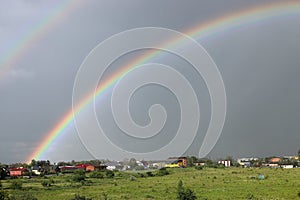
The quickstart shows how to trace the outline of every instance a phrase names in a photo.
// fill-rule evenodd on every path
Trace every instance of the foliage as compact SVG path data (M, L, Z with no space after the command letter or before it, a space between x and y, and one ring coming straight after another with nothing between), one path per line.
M169 172L166 168L162 168L158 170L157 175L158 176L164 176L169 174Z
M110 170L106 170L106 177L109 178L113 178L115 176L114 172Z
M79 194L75 194L75 197L69 200L93 200L90 198L88 198L84 196L80 196Z
M147 176L149 177L153 177L154 175L151 171L147 171L149 172L146 172Z
M199 165L194 167L196 168L194 169L201 170L203 169L203 167Z
M135 158L131 158L128 164L130 167L130 169L135 169L138 165Z
M144 167L142 166L137 166L133 169L138 170L144 170Z
M103 173L95 171L94 171L90 173L89 176L91 178L103 178L104 177Z
M134 176L130 176L130 181L135 181L136 179L136 177Z
M5 200L7 198L7 194L2 188L0 191L0 200Z
M189 188L184 188L183 186L183 182L180 180L179 179L177 190L177 199L182 200L196 200L197 198L193 191Z
M5 168L0 167L0 180L5 179L6 175L7 175L7 172L3 169Z
M166 168L171 173L165 177L156 176L157 172L152 171L153 177L146 176L148 171L144 172L145 177L140 179L139 172L121 172L115 173L114 179L102 178L104 179L98 179L87 177L84 182L84 187L80 183L69 182L74 174L57 175L45 180L53 179L55 182L55 186L45 190L41 184L41 182L46 179L38 177L28 180L18 179L23 181L23 190L10 190L10 183L14 180L2 180L3 190L7 193L13 193L16 198L25 192L33 195L40 200L50 200L54 199L65 200L70 200L76 194L84 195L89 198L98 199L104 199L103 193L107 195L106 199L176 199L177 195L177 184L179 180L183 180L183 187L194 191L195 196L199 199L266 199L296 199L299 191L298 189L300 172L300 168L290 169L256 168L236 168L232 167L224 169L209 168L205 167L201 171L194 168ZM260 182L257 178L257 174L264 174L265 180ZM136 177L136 181L130 181L130 176ZM271 184L272 190L268 189ZM186 190L189 196L190 191ZM104 176L106 172L102 172ZM253 179L249 178L253 175ZM89 176L90 173L85 175Z
M43 180L41 184L43 187L51 187L52 185L53 183L54 185L54 180L52 179L48 179L50 180Z
M205 165L208 167L214 167L215 166L212 160L206 160Z
M195 165L194 163L198 162L199 161L198 158L197 158L194 156L190 157L187 157L187 167L191 167Z
M75 171L72 177L72 181L76 182L80 182L85 180L86 176L85 177L85 172L82 170L78 170L76 171Z
M108 195L105 193L102 194L104 200L108 200Z
M8 200L38 200L36 197L29 193L25 193L25 192L21 194L15 194L9 195Z
M22 181L18 179L16 179L12 181L10 185L10 188L13 189L22 189L22 185L23 185Z

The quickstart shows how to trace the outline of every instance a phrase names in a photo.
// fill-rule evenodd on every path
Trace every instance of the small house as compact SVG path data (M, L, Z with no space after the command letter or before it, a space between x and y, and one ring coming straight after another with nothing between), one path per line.
M9 170L9 174L11 177L22 176L23 176L29 171L25 168L21 167L19 168L10 168Z

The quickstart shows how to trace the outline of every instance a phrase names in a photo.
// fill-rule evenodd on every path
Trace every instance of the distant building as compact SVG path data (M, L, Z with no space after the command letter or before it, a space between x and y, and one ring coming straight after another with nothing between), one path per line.
M195 162L194 165L197 166L205 166L206 164L206 162Z
M253 163L259 160L260 159L252 157L250 158L241 158L237 159L237 163L238 162L240 166L247 167L252 167L252 163Z
M173 167L171 166L176 167L187 167L187 157L169 157L167 161L167 162L169 165L169 166ZM166 167L168 167L167 165Z
M116 161L112 161L112 162L105 163L106 169L109 170L122 170L123 168L123 167L120 163Z
M78 164L75 166L83 169L86 171L94 171L98 168L96 166L89 164Z
M282 165L279 167L286 169L291 169L295 167L292 165Z
M231 161L229 160L221 160L217 162L219 163L217 164L222 164L226 167L230 167L231 165Z
M21 167L19 168L10 168L9 170L9 174L11 177L22 176L23 176L29 171L25 168Z
M60 168L59 166L60 172L72 172L77 170L81 170L85 171L85 170L84 166L79 165L77 166L60 166Z
M275 158L271 158L269 161L270 164L279 164L282 160L282 159L278 157L273 157Z
M159 169L165 167L166 163L167 164L169 163L165 160L153 160L149 165L150 168L154 168Z

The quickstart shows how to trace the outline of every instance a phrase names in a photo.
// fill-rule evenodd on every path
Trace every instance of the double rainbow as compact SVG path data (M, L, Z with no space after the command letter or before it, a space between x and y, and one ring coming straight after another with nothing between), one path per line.
M233 13L214 20L208 21L192 28L190 30L184 31L184 33L198 40L202 40L207 37L220 34L225 32L234 30L240 27L244 27L280 17L290 16L295 15L300 16L300 1L285 1L278 3L264 5ZM87 104L91 103L94 97L94 93L92 93L82 100L82 102L76 106L73 113L72 109L64 115L57 125L49 132L48 132L43 140L27 159L28 163L33 159L41 159L48 149L53 144L57 137L63 134L69 126L73 125L74 119L74 115L76 115L85 108ZM105 91L111 87L122 77L138 66L148 61L159 54L159 51L155 51L144 55L132 61L103 82L103 84L99 86L95 94L95 96L101 96ZM180 40L169 41L169 44L176 45L180 45Z

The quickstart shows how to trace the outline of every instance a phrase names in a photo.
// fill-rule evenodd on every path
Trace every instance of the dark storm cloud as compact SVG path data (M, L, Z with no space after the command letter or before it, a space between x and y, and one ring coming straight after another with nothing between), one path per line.
M85 57L93 47L111 35L131 28L149 26L156 26L169 28L184 32L188 28L218 17L271 1L228 1L224 3L220 1L192 1L188 3L180 1L132 1L120 2L114 1L106 2L92 1L83 4L61 23L44 35L37 43L32 45L22 58L18 60L0 81L0 132L1 136L0 145L0 162L18 162L26 159L50 130L60 121L62 116L71 108L73 84L77 70ZM221 157L229 155L238 156L259 156L281 154L294 154L299 147L298 143L300 139L299 128L300 109L299 104L300 100L299 85L300 63L299 59L300 43L298 38L300 34L299 15L287 18L279 18L260 24L229 32L201 42L216 63L223 77L226 89L228 101L228 111L225 126L220 139L210 155L214 157ZM59 3L34 3L30 1L13 2L5 0L0 8L0 57L18 40L52 9ZM52 146L47 154L50 160L88 159L92 158L81 144L74 127L70 127ZM190 155L197 154L202 137L198 137L188 152ZM148 102L144 102L137 105L138 107Z

